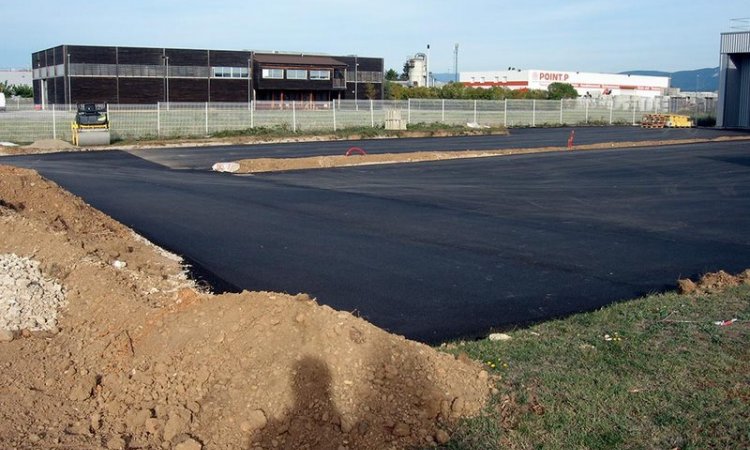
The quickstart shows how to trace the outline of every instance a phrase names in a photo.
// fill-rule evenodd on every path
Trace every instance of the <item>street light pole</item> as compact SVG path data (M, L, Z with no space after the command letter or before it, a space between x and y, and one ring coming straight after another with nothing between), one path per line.
M427 44L427 55L425 63L425 83L426 87L430 88L430 71L429 67L430 61L430 44Z
M67 77L68 105L72 104L71 80L72 72L70 61L70 53L67 53L67 72L66 70Z
M354 88L355 100L355 109L358 110L358 64L357 55L355 55L355 78L354 82L355 90Z
M169 58L170 57L166 56L166 98L167 108L169 108L169 101L170 103L169 94Z
M165 55L161 55L164 62L165 68L165 76L164 80L165 92L164 99L167 104L167 108L169 108L169 57Z

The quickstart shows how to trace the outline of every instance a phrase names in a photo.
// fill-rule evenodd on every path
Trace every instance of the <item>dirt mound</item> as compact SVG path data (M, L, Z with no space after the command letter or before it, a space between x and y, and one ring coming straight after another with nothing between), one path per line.
M732 275L722 270L717 272L704 274L696 283L689 279L682 279L678 280L678 286L680 294L709 293L716 292L724 290L729 287L737 286L741 284L750 284L750 268L737 275Z
M31 144L24 147L24 148L31 149L42 150L57 151L77 148L70 143L62 140L56 139L43 139L35 141Z
M64 287L67 305L58 318L58 327L51 332L26 332L12 341L0 345L0 447L189 448L340 448L363 449L404 448L444 441L457 418L479 413L490 391L492 380L480 366L385 332L348 313L321 306L307 296L251 292L215 296L198 290L185 278L180 261L30 170L0 167L0 254L11 253L40 262L39 269Z
M10 145L12 146L6 146L0 145L0 155L13 155L34 154L59 152L79 149L68 142L57 139L44 139L35 141L31 144L22 146Z

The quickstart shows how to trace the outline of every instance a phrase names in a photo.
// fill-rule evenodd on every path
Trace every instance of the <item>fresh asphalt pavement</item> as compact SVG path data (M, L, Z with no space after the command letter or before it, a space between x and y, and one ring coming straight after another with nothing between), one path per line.
M619 126L617 127L533 128L511 129L509 136L486 135L467 137L418 138L408 139L377 139L346 141L242 145L211 147L188 147L153 150L132 150L132 154L175 169L210 169L215 162L264 157L277 158L329 155L344 155L351 146L361 147L368 154L425 151L450 151L504 149L514 148L565 147L571 131L575 131L575 144L580 145L613 142L670 140L679 139L708 139L720 136L748 136L748 132L701 128L683 129L647 129Z
M239 176L196 170L174 170L124 152L73 153L1 158L0 163L33 168L155 242L186 257L206 273L236 289L310 293L321 303L356 313L387 330L432 343L452 338L482 336L491 330L595 308L617 301L674 288L677 279L720 269L737 272L750 266L750 144L743 141L609 151L563 152L412 164L373 166ZM377 144L409 149L413 141L389 140ZM471 137L463 145L474 148L476 141ZM314 152L298 143L299 153ZM461 145L461 139L451 139L446 145ZM220 147L212 154L224 156Z

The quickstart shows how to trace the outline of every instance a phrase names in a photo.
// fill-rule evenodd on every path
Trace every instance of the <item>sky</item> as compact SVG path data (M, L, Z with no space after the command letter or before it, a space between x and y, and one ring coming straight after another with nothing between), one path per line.
M669 72L719 66L719 34L730 30L730 19L750 16L749 0L618 1L590 0L551 1L547 0L510 1L382 0L375 1L343 0L202 1L186 0L134 0L102 2L47 0L4 0L0 30L0 68L29 68L32 52L64 44L133 46L241 50L269 50L383 57L386 66L401 72L405 60L417 53L429 53L431 72L453 72L454 44L459 43L458 72L514 68L596 72L619 72L629 70L660 70Z

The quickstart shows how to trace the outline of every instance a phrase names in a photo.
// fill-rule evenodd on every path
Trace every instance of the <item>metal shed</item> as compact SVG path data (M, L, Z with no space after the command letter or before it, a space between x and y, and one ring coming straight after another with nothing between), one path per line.
M717 112L717 126L728 128L750 128L750 26L747 30L722 33L720 51L721 55L719 89L719 100Z

